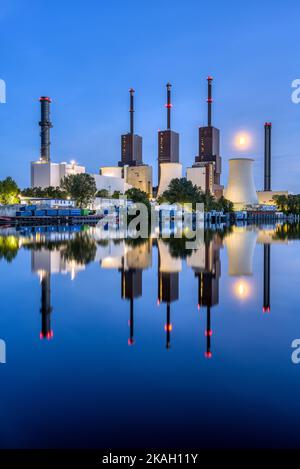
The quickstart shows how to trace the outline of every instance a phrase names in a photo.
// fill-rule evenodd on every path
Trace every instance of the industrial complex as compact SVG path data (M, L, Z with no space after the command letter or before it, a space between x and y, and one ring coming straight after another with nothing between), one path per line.
M262 191L257 191L253 175L253 158L234 158L229 160L229 175L226 187L221 185L222 159L220 153L220 130L212 125L212 89L213 77L207 76L207 125L199 128L199 149L192 165L186 168L185 177L200 189L204 193L211 193L217 200L223 195L234 204L234 210L256 209L274 204L273 195L286 195L288 191L273 191L271 185L271 141L272 125L269 121L265 123L264 173L264 187ZM165 105L167 114L167 121L166 130L158 130L158 180L156 185L153 184L152 166L143 162L143 137L135 133L134 120L134 89L129 89L130 101L130 121L129 132L121 135L121 158L115 166L104 166L99 168L99 172L91 175L95 178L97 190L106 190L109 196L116 192L123 194L130 188L134 187L145 192L150 199L162 195L169 185L172 179L183 177L183 168L180 161L179 142L179 134L171 129L171 112L172 108L171 93L172 84L166 83L167 101ZM66 175L86 173L85 166L80 165L73 161L69 163L63 162L52 162L50 152L50 132L53 127L50 116L51 99L47 97L40 97L41 112L40 127L41 146L39 159L31 163L31 186L45 188L51 186L58 187Z

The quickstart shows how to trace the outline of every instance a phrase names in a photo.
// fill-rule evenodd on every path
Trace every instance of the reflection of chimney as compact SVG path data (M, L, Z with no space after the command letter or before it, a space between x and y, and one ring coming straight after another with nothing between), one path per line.
M40 137L41 135L41 143L40 158L42 162L47 163L50 161L50 130L53 126L50 120L50 107L51 99L48 97L40 97L41 109L41 119L39 123L41 130Z
M134 301L132 297L130 300L130 317L129 322L130 332L130 336L128 340L128 345L133 345L134 343Z
M122 298L130 300L130 317L129 321L130 335L128 341L128 345L134 345L134 298L142 297L142 270L134 269L125 270L124 267L121 270L121 294Z
M169 349L171 345L171 333L172 329L171 316L171 303L178 300L179 296L179 278L178 265L174 266L172 260L169 249L169 246L160 240L158 242L158 299L157 304L166 303L167 307L165 328L166 334L166 348ZM180 265L180 271L181 269L181 263Z
M211 325L211 310L210 306L207 306L207 324L205 332L206 340L206 349L205 356L206 358L210 358L212 357L211 346L211 338L212 334Z
M207 321L205 333L206 339L206 345L205 358L212 358L211 343L212 330L211 327L211 308L219 303L219 280L221 275L220 252L220 246L216 240L212 241L205 241L205 256L203 256L204 263L202 268L194 268L195 276L198 277L198 310L202 307L206 307L207 316L206 321Z
M263 308L263 312L265 313L269 313L270 311L270 244L264 244L264 291Z
M47 338L48 339L53 339L53 332L51 329L51 314L52 310L51 303L50 277L51 274L48 272L43 272L41 280L41 307L40 311L42 315L42 326L40 334L40 338L43 339Z
M170 304L168 301L167 306L167 312L165 329L166 331L166 347L168 350L171 346L171 333L172 329L171 318Z
M269 121L269 123L265 123L265 143L264 162L264 191L271 191L271 135L272 125Z

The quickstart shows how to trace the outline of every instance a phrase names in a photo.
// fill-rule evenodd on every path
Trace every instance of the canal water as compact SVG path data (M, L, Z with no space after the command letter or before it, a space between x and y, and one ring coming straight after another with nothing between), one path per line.
M152 237L146 240L111 239L96 228L85 227L34 229L1 228L0 235L1 312L0 317L0 444L2 448L137 448L292 447L299 446L300 390L300 365L295 340L300 338L300 231L298 225L244 226L218 231L207 231L195 250L186 250L184 240Z

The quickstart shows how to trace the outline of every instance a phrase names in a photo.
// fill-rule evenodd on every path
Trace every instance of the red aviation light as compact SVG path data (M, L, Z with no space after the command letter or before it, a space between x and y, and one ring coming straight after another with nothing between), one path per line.
M135 344L133 343L135 343L133 338L129 338L128 341L128 345L131 346Z
M45 101L49 102L50 104L51 102L51 98L49 97L40 97L39 100L40 102Z
M200 311L200 304L198 302L197 307L198 311Z
M263 307L263 313L270 313L270 307Z
M207 98L207 103L212 103L213 101L213 99L211 98Z
M213 333L214 332L210 329L205 331L205 335L207 338L207 336L211 337Z
M172 108L173 106L171 103L167 104L169 103L165 104L165 107L168 108Z
M212 76L208 76L207 79L207 81L213 81L213 77Z
M208 351L210 352L205 352L205 358L209 359L212 358L212 352Z
M165 324L165 329L164 327L165 331L170 332L171 332L173 328L172 324Z

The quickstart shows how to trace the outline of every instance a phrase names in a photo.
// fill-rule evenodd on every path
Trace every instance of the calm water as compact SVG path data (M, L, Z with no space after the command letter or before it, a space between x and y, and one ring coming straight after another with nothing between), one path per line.
M291 226L277 227L235 227L228 233L205 232L205 238L196 251L185 252L182 241L151 238L142 243L107 240L95 228L75 233L54 231L47 233L1 229L0 236L1 312L0 319L0 337L6 344L6 364L0 364L1 387L0 394L0 439L2 448L77 447L235 447L239 446L288 447L299 446L300 390L300 366L292 363L292 341L300 336L300 231Z

